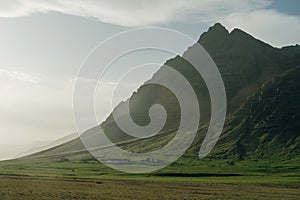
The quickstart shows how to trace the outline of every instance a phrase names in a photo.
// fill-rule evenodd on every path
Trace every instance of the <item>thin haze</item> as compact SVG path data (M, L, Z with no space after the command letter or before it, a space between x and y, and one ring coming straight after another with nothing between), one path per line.
M72 113L72 92L74 80L80 65L91 49L110 36L131 28L146 26L154 26L170 28L184 33L197 40L200 34L217 21L221 22L230 30L236 27L243 29L258 38L278 47L300 43L300 21L299 0L291 0L284 1L276 0L230 0L226 1L214 0L192 0L182 1L178 0L150 1L143 0L135 1L126 0L122 1L70 0L51 0L47 1L31 0L0 0L0 90L1 94L0 107L1 111L0 116L1 123L0 132L0 159L8 158L19 152L21 147L40 141L49 141L75 132ZM134 81L128 78L123 91L119 98L125 98L154 72L158 68L154 68L146 73L140 73L139 80ZM144 53L157 63L162 63L173 55L165 54L158 55L154 53ZM98 112L99 121L104 120L111 110L100 106ZM107 80L106 89L109 90L116 84ZM134 64L134 58L123 61L128 65Z

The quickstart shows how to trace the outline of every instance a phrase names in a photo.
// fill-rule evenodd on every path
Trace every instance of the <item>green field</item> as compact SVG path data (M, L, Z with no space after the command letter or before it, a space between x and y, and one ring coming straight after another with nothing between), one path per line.
M299 199L300 193L300 186L299 159L286 161L278 159L261 161L255 160L239 161L206 159L202 160L185 157L181 158L177 162L166 168L150 174L129 174L118 172L107 167L90 158L71 156L62 161L57 157L36 159L31 157L18 160L0 162L0 199Z

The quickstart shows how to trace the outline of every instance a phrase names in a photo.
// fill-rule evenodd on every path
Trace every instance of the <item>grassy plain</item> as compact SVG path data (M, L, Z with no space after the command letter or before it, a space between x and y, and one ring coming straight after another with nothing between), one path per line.
M0 162L0 199L103 199L292 199L299 199L300 195L300 186L299 159L292 159L287 161L278 159L261 160L249 160L239 161L206 159L202 160L185 157L181 158L177 162L166 168L150 174L132 174L120 173L105 166L92 159L72 157L63 161L57 158L47 158L41 159L27 158L10 161Z

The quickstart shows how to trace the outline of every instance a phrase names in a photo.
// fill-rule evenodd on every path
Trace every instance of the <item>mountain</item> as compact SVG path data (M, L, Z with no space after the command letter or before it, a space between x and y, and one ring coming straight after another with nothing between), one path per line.
M300 47L289 47L281 49L275 48L254 38L250 35L238 29L234 29L230 34L221 24L217 23L201 36L198 42L208 51L217 65L223 78L226 90L228 101L228 110L229 114L235 111L246 100L248 96L254 92L264 83L276 75L300 64L299 59L300 51ZM180 119L180 111L177 99L168 89L157 85L142 85L131 97L129 101L131 114L134 121L140 125L147 125L150 121L147 110L154 104L160 104L164 106L168 114L166 124L162 132L176 132ZM165 65L172 67L178 71L189 80L198 97L200 104L202 123L206 123L210 115L210 100L205 84L194 68L185 60L178 56L166 62ZM111 115L101 126L111 141L116 142L133 139L119 129ZM152 77L152 80L173 79L170 75L164 72L164 66ZM87 132L92 135L94 128Z
M223 133L216 147L209 156L218 158L231 157L242 159L253 156L261 158L276 156L294 156L299 155L299 128L300 120L299 116L300 110L299 103L299 81L300 75L298 66L300 66L300 49L299 45L281 48L275 48L255 38L241 30L235 29L230 32L218 22L206 32L202 34L198 42L207 50L217 65L224 81L227 95L228 111ZM152 104L160 104L164 106L168 115L165 126L159 135L146 139L139 140L124 133L119 129L111 115L100 125L110 140L127 149L137 152L143 152L159 148L173 138L180 122L180 111L178 101L168 89L157 85L143 85L126 101L129 101L131 116L138 125L145 125L151 122L147 112ZM177 70L188 80L196 93L201 111L201 120L198 135L188 153L197 154L202 142L210 115L210 100L205 83L192 66L179 55L169 60L165 64ZM83 147L79 139L77 139L33 156L37 157L59 155L84 155L89 156L87 152ZM171 75L164 72L164 66L153 75L152 80L172 79ZM96 134L97 126L84 133L86 138Z

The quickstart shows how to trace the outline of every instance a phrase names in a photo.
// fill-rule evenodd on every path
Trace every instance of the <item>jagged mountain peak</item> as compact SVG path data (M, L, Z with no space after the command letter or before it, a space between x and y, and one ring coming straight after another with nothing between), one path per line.
M250 34L238 28L234 28L232 31L228 31L228 30L225 26L220 23L216 23L208 29L208 31L203 33L198 41L199 43L205 47L209 51L210 48L215 49L232 47L241 45L244 46L250 45L251 47L256 46L254 47L259 46L271 49L277 49L270 45L254 37Z
M222 40L227 37L229 36L229 31L220 23L216 23L208 29L208 31L203 33L200 37L199 41L207 40L211 40L209 39L214 38L218 40Z
M216 23L208 29L208 32L214 32L212 31L217 32L221 32L229 34L229 32L226 28L225 26L218 22L219 23Z

